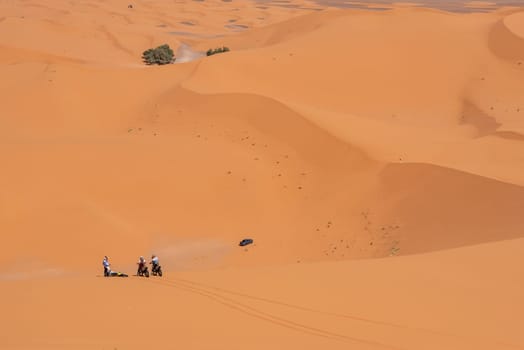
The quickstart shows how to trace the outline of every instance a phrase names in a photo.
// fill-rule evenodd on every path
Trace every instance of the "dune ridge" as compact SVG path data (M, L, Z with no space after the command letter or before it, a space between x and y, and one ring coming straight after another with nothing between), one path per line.
M524 184L524 39L522 9L475 2L467 6L492 10L457 14L463 4L396 4L342 3L221 1L135 1L81 2L32 0L0 3L0 160L0 226L4 249L0 259L0 286L5 293L0 305L6 316L0 325L0 349L131 349L147 347L220 348L389 349L524 349L522 306L522 275ZM159 254L166 276L162 278L101 278L101 258L108 254L115 270L134 274L137 256ZM140 61L143 50L168 42L180 59L171 66L146 66ZM231 47L231 52L205 57L208 48ZM239 240L253 237L253 245L238 247Z

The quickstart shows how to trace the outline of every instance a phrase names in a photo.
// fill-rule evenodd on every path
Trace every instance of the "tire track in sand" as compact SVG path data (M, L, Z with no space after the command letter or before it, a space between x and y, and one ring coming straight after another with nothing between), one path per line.
M109 31L108 30L105 26L101 26L100 25L99 30L111 43L114 47L130 55L134 55L132 51L120 43L120 42L116 36Z
M168 280L144 280L142 281L161 285L167 287L176 288L188 292L206 297L221 304L230 308L248 315L255 318L263 320L276 325L297 331L301 333L316 336L347 343L352 343L365 344L385 349L396 350L407 350L407 349L371 340L364 339L341 334L315 327L313 327L265 312L217 293L200 288L184 285Z
M466 341L484 344L491 343L495 346L503 346L507 348L523 350L524 347L520 345L510 344L499 341L491 341L483 339L470 339L464 336L423 328L413 327L382 321L373 320L356 316L314 309L270 299L237 292L204 284L184 279L177 279L149 280L150 282L169 287L176 288L207 297L224 305L257 318L288 328L308 334L345 342L351 342L377 346L382 348L399 350L404 349L396 346L370 340L358 338L314 327L309 326L262 311L235 300L227 297L220 293L229 294L298 310L341 318L372 324L378 326L385 326L412 331L423 332L437 336L460 339Z

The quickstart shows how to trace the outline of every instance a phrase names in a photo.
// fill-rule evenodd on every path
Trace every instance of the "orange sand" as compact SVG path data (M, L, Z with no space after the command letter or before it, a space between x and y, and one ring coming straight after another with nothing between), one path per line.
M0 260L1 310L0 349L137 349L141 348L228 349L524 349L524 223L524 9L504 8L487 13L458 14L402 4L387 11L323 8L312 2L293 2L298 8L240 1L135 1L131 10L126 1L29 1L0 3L0 160L0 227L4 248ZM113 268L133 275L137 256L158 253L167 275L162 278L100 278L102 256L109 255ZM165 43L187 56L170 66L146 67L139 60L144 49ZM232 49L229 53L191 60L207 49L224 45ZM254 238L255 244L242 249L236 245L244 237Z

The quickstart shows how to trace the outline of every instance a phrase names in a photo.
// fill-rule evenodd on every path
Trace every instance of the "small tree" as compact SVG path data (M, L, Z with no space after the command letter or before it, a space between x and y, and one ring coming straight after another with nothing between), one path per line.
M209 49L206 53L207 56L210 56L219 53L227 52L231 50L229 48L224 46L224 47L212 49Z
M142 59L147 65L151 65L156 64L161 65L173 63L175 61L174 54L173 50L166 44L165 44L153 49L149 49L143 52Z

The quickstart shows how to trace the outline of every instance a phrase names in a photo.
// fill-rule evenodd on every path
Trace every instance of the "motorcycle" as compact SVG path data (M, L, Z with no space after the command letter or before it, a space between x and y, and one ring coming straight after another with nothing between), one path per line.
M152 265L152 275L155 276L159 275L158 276L162 277L162 270L160 265L159 264L155 264L151 263Z
M137 272L137 276L144 276L148 278L149 278L149 272L148 268L145 264L137 263L139 265L138 268Z

